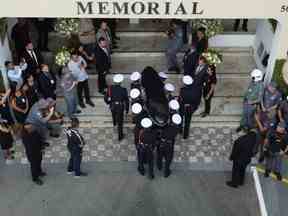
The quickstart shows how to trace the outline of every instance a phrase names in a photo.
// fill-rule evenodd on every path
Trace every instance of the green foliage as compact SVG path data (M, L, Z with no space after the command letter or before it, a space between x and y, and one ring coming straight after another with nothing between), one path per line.
M7 33L7 19L5 18L0 18L0 39L2 44L3 44Z
M284 80L282 72L283 67L286 60L287 59L278 59L277 61L276 59L274 70L273 76L272 80L276 82L278 87L282 92L285 96L288 96L288 87Z

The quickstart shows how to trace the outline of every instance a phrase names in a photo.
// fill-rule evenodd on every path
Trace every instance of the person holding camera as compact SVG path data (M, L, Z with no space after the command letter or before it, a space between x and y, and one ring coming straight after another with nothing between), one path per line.
M277 178L277 180L281 181L282 179L282 173L281 175L282 168L282 160L284 155L287 154L288 150L288 137L287 133L285 129L285 124L281 122L277 125L276 129L271 129L268 133L266 138L264 142L264 149L266 161L265 169L265 173L264 175L266 178L269 177L271 172L274 172Z

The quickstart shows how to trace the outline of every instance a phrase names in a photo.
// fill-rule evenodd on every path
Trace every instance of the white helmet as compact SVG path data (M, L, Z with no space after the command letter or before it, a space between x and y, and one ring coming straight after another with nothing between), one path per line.
M176 100L174 99L170 101L169 104L169 108L173 110L178 110L180 107L179 102Z
M114 74L113 81L113 82L117 83L121 83L124 79L124 76L121 74L116 74L115 76Z
M163 71L161 72L158 73L158 74L160 78L167 79L168 77L168 75Z
M254 69L251 73L250 75L253 80L257 82L260 81L262 81L263 77L263 72L258 69Z
M170 83L166 83L164 86L165 90L169 92L174 92L175 90L175 86L174 85Z
M133 99L135 99L140 96L140 92L139 89L135 88L131 90L130 93L130 97Z
M180 125L182 121L182 119L180 115L178 114L174 114L172 117L172 122L177 125Z
M152 122L149 118L145 118L141 120L141 126L144 128L150 128L152 126Z
M142 111L142 107L141 104L137 103L135 103L133 104L131 110L132 108L132 113L134 114L138 114Z
M141 78L141 74L138 72L133 72L130 76L130 80L132 81L136 81L140 79Z

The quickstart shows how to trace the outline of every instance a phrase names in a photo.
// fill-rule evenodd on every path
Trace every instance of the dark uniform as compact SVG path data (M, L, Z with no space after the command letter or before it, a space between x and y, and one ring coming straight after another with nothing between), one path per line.
M142 86L141 85L141 80L140 79L136 81L133 81L130 85L130 90L135 89L133 88L137 88L141 93Z
M153 154L156 143L157 137L157 131L152 129L153 128L150 128L146 129L141 129L139 133L139 135L138 142L136 148L137 148L138 166L138 171L144 176L145 172L144 164L147 158L147 160L149 172L149 176L152 180L154 177L154 158Z
M243 185L244 183L246 168L251 161L251 159L253 156L254 151L254 146L256 142L256 133L253 131L251 131L246 134L238 138L234 143L230 157L230 160L233 161L232 176L232 180L229 182L227 182L227 185L234 187L238 187L239 185Z
M207 99L207 97L211 90L212 86L217 84L217 79L216 74L214 71L210 76L207 72L206 80L203 89L203 96L205 103L205 108L204 113L206 114L210 114L211 106L211 102L213 95L214 97L214 92L211 93Z
M170 166L173 159L175 139L179 131L179 127L175 125L169 125L163 129L161 135L160 141L157 147L157 166L159 170L162 170L163 162L163 158L165 159L164 174L165 177L168 177L171 173Z
M37 82L38 80L38 86L40 95L45 99L50 98L54 98L52 99L56 100L56 80L55 75L49 72L41 72L38 77Z
M184 130L183 139L187 139L189 135L190 124L192 116L192 115L198 108L200 104L202 95L202 86L200 86L195 83L191 85L182 87L180 91L179 100L181 117L184 119Z
M198 65L199 57L198 52L197 54L196 50L188 50L185 54L183 59L184 67L184 75L190 75L192 78L194 75L194 73L197 66Z
M66 133L68 141L67 147L69 152L70 152L70 157L68 166L67 171L69 172L73 172L74 170L75 176L80 176L82 172L80 167L81 165L83 148L85 144L85 142L79 131L73 128L69 128L64 130L65 134Z
M33 181L38 181L40 177L44 175L44 171L43 173L41 166L42 160L42 152L44 148L44 145L43 140L41 136L37 130L33 130L29 132L24 129L23 132L22 137L22 141L24 145L27 158L30 163L32 177Z
M123 134L123 126L124 114L124 110L126 110L126 114L128 113L129 109L129 100L128 96L127 89L122 87L119 85L113 85L108 88L104 98L105 102L110 105L110 109L112 114L113 122L114 126L118 125L118 137L119 141L123 139L124 135Z

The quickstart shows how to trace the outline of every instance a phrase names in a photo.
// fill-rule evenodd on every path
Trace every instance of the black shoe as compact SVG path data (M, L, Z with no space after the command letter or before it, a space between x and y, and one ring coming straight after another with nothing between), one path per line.
M48 176L47 175L47 173L42 171L39 175L40 175L40 177Z
M278 181L282 181L282 177L281 173L275 173L276 176Z
M151 180L155 178L154 173L150 173L149 176L149 177Z
M76 110L76 114L79 114L83 111L80 110Z
M238 133L244 129L242 128L244 127L240 126L236 129L237 134Z
M208 113L204 112L200 114L202 119L203 118L204 118L209 115Z
M79 175L75 175L74 178L77 178L84 177L88 176L88 174L84 172L80 172L80 174Z
M89 101L85 102L92 107L95 107L95 105L90 99Z
M244 32L248 32L248 28L246 27L242 27L242 29Z
M162 162L157 162L157 167L160 172L162 169Z
M171 170L170 169L166 169L164 173L164 177L167 178L171 175Z
M176 69L174 69L176 73L180 73L181 70L177 67L174 68Z
M268 178L270 175L270 171L268 170L266 170L264 176L266 178Z
M33 180L34 183L40 186L43 185L43 181L42 180L38 178L38 179Z
M125 135L124 134L117 139L120 141L122 141L124 139Z
M145 169L143 168L139 168L138 166L138 169L137 169L140 174L140 175L144 176L145 174Z
M83 102L79 102L79 106L82 108L86 108L85 104Z
M239 186L235 184L231 181L227 181L226 184L226 185L230 187L237 188Z

